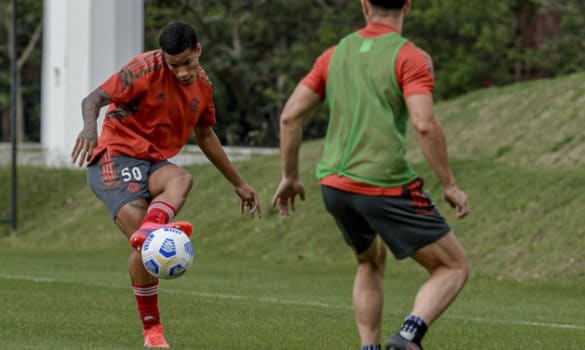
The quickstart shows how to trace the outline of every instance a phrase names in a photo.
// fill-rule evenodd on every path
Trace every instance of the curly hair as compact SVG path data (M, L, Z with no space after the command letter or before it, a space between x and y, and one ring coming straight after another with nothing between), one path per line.
M196 33L192 26L181 22L171 22L162 29L159 36L159 46L164 52L170 55L175 55L181 53L187 49L194 49L198 42Z

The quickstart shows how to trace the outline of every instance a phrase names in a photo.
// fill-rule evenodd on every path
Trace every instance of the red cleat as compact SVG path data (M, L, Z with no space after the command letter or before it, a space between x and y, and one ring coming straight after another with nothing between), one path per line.
M179 221L166 224L148 223L144 223L140 228L131 235L129 240L132 247L139 250L150 233L157 229L164 227L168 227L177 229L183 231L186 235L190 237L192 233L192 224L186 221Z
M170 347L166 340L165 340L163 332L163 328L161 324L159 324L144 330L144 346L148 348L168 348Z

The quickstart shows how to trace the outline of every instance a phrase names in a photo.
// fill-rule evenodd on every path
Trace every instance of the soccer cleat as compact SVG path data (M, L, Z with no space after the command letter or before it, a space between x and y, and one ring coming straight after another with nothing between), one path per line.
M166 224L148 223L143 224L140 228L131 235L129 240L132 247L136 249L140 249L148 236L152 232L157 229L164 227L176 228L184 232L188 236L190 237L192 233L192 224L186 221L179 221L170 223Z
M145 330L144 331L144 346L148 348L170 348L169 344L165 340L163 332L163 328L161 324L156 325L151 327Z
M421 345L414 342L408 340L402 337L398 332L390 337L387 341L385 345L385 350L423 350Z

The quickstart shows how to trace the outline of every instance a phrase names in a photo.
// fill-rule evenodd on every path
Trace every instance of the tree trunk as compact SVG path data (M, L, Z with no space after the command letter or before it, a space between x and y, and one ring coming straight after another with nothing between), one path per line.
M35 29L22 53L17 61L17 79L19 83L21 79L21 72L24 65L33 53L34 48L39 41L41 37L42 29L42 20ZM25 142L25 129L24 106L24 100L22 94L22 90L19 84L17 84L17 97L16 95L17 103L17 138L18 142Z
M18 83L17 88L16 98L17 102L16 117L16 129L17 143L21 143L25 142L25 129L24 106L24 102L22 94L22 89ZM19 78L16 79L20 80ZM20 74L17 75L20 76Z
M0 142L9 142L10 140L10 115L11 111L10 107L3 109L2 112L1 127Z

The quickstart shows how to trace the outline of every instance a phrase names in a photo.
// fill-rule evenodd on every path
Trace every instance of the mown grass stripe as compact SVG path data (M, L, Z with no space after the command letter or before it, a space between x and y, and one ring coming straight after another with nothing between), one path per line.
M351 305L332 304L313 301L299 300L293 300L270 297L255 297L233 294L201 292L187 291L165 287L161 292L164 293L175 293L212 299L216 299L240 301L246 301L277 304L330 309L338 309L349 310L353 309ZM524 320L509 320L490 318L463 316L459 316L450 314L442 316L445 318L472 322L491 323L535 327L540 327L556 329L562 329L585 330L585 325L556 323L537 322ZM130 288L129 286L63 279L39 276L19 276L0 273L0 279L27 281L38 283L63 283L74 284L93 287L102 287L116 289L126 289ZM405 313L396 311L391 314L403 314Z

